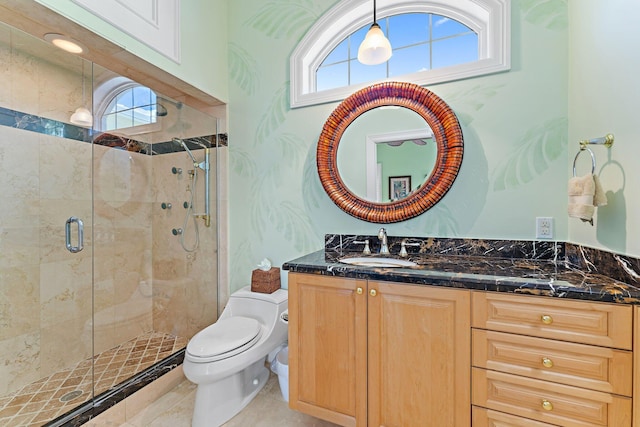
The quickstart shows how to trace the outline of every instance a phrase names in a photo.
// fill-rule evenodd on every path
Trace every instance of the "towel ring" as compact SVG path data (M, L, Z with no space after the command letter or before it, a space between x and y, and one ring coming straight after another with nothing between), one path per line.
M576 162L580 154L585 150L589 152L591 156L592 164L592 169L591 174L593 175L595 172L596 167L596 163L594 154L590 148L586 147L581 147L581 148L576 155L574 159L573 166L573 175L575 178L576 174Z

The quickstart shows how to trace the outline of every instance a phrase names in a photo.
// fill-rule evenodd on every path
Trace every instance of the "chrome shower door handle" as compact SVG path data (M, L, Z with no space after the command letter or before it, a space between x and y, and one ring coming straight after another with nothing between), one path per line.
M84 236L83 238L84 230L84 225L82 220L73 216L67 219L65 226L66 236L66 247L69 252L73 253L77 253L83 250L83 244ZM77 223L78 245L74 247L71 243L71 226L72 223Z

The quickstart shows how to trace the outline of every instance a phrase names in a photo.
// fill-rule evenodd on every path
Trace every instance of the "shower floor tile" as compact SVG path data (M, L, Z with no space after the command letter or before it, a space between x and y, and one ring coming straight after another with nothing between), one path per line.
M185 347L188 339L163 333L149 332L79 363L72 368L58 372L27 385L11 395L0 396L0 426L40 426L68 412L90 399L94 394L93 384L95 384L95 395L99 395Z

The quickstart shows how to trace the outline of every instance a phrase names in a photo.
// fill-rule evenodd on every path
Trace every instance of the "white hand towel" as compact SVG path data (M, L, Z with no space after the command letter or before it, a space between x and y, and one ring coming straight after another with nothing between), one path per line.
M580 218L582 221L591 223L593 226L593 215L597 206L602 206L607 204L607 200L598 177L592 174L579 177L573 177L569 180L568 189L569 200L568 201L568 213L570 217Z

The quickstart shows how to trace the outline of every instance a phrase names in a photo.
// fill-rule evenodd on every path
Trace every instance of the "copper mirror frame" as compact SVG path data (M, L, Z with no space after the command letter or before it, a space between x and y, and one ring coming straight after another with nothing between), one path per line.
M340 103L326 121L318 141L317 154L317 167L321 183L329 196L340 209L357 218L374 223L390 223L403 221L420 215L435 205L447 193L456 178L462 162L464 148L462 131L456 115L444 101L432 92L420 86L411 83L397 82L383 82L359 90ZM365 200L355 195L346 187L339 174L337 163L337 153L339 144L343 134L349 125L362 114L374 108L382 106L398 106L408 108L423 117L432 130L437 146L437 154L436 163L431 174L420 187L404 199L388 203L378 203Z

